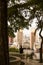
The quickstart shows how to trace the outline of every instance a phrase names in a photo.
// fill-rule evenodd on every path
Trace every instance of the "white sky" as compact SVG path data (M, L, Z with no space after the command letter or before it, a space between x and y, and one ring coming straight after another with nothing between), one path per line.
M26 0L19 0L21 1L15 0L15 3L19 4L22 3L22 4L26 2Z
M37 23L35 22L38 22L36 18L35 17L31 25L33 27L28 28L30 29L28 30L24 28L23 33L25 34L23 35L29 36L31 31L31 30L35 31L33 30L37 28ZM41 30L37 31L37 35L39 36L39 31ZM41 34L43 37L43 30Z
M26 19L29 19L30 15L31 15L28 9L25 9L21 11L22 16ZM26 18L25 16L26 14Z
M23 31L24 36L27 36L27 38L30 34L30 28L28 31L25 27Z
M31 31L32 30L37 28L37 24L36 23L37 19L35 17L32 23L30 28L29 26L29 30L28 30L24 28L23 33L25 34L23 35L29 36Z
M35 22L38 22L36 17L35 19L34 17L32 24L32 28L36 28L35 29L37 28L37 23Z

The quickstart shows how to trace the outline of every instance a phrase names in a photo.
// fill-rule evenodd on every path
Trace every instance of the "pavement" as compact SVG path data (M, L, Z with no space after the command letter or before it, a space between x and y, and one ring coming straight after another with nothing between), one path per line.
M24 57L26 58L21 58L21 62L22 62L26 63L23 65L43 65L43 63L39 63L39 61L37 60L31 59L28 57ZM15 54L17 53L12 53L12 52L9 54ZM19 54L18 52L17 54Z
M20 60L26 64L24 65L43 65L43 63L39 63L39 62L40 61L34 60L28 58L26 59L25 59Z

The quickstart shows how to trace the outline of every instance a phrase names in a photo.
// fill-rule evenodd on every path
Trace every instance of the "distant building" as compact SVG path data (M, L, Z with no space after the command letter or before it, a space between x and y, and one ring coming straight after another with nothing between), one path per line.
M30 36L30 47L32 50L34 45L35 39L35 37L37 36L35 36L33 31L31 31Z
M8 44L11 45L13 44L13 39L15 38L8 36Z
M17 31L17 41L19 45L22 45L23 39L23 32L24 31L21 30Z

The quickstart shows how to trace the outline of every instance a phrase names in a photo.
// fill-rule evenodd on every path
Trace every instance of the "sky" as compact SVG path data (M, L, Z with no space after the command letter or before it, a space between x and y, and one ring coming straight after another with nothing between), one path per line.
M32 29L33 32L35 28L36 30L37 26L37 22L36 24L37 21L38 23L37 18L34 18L30 28L29 29L28 31L25 27L23 31L24 35L29 36ZM40 29L39 31L38 29L37 34L39 36ZM43 37L43 30L41 34Z
M29 26L29 28L28 31L25 27L23 31L24 35L29 36L32 29L33 32L35 28L36 29L37 28L37 24L36 23L37 19L35 17L32 23L30 28Z
M28 31L25 27L23 31L24 36L27 36L27 38L30 34L30 28Z

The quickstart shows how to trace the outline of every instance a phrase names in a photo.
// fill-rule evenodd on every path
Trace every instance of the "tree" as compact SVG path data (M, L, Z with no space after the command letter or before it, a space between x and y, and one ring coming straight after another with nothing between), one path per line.
M8 43L7 30L7 4L6 0L0 0L0 65L9 65L9 56L8 47Z
M39 34L42 40L43 40L43 37L42 37L41 33L43 29L43 20L41 19L40 21L40 17L42 17L43 19L43 0L28 0L24 2L26 3L20 3L20 0L16 0L18 1L18 3L15 2L15 0L11 0L10 6L8 8L8 20L10 21L11 25L12 28L13 26L14 30L20 29L22 26L22 28L27 27L28 27L28 26L32 19L33 21L34 17L37 17L38 22L37 25L38 23L38 28L36 29L41 29ZM25 14L25 17L22 15L21 11L23 10L26 9L27 10L28 9L30 13L31 17L30 15L28 19L24 18L27 16L26 10L25 12L24 10ZM41 43L40 56L40 62L42 62L42 51L41 53L42 47L42 43L43 41Z
M13 1L14 6L8 8L8 19L10 23L10 27L12 27L14 31L16 31L20 29L20 28L24 28L24 27L28 28L29 22L30 21L28 21L22 16L21 11L25 8L21 7L23 8L19 7L21 5L16 4L14 0L11 0L12 3Z
M42 8L43 4L42 6L43 2L42 0L36 1L38 0L26 0L28 1L22 4L23 3L16 3L15 1L21 2L19 1L21 0L10 0L10 2L11 2L9 7L8 8L8 21L9 19L10 23L13 23L11 25L15 24L14 25L13 28L15 29L16 28L17 29L21 27L27 27L29 24L29 19L30 21L32 17L33 18L36 11L37 10L38 10L42 9L43 11L43 6ZM22 16L21 11L25 9L26 9L30 10L28 11L31 12L30 20L29 18L28 21ZM34 8L33 9L33 10L32 12L30 7ZM25 13L26 15L26 12ZM14 20L15 20L15 21L14 22ZM26 22L25 23L25 21L26 21Z
M43 36L41 34L43 30L43 15L42 11L38 11L36 16L38 21L37 24L37 29L35 30L35 34L37 30L40 29L39 36L40 36L42 41L41 42L40 53L40 62L42 62L42 48L43 40Z

